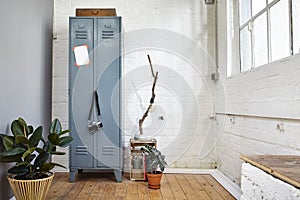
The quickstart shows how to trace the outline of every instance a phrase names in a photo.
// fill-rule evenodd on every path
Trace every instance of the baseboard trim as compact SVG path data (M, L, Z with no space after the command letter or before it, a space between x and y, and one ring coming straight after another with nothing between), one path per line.
M200 169L184 168L165 168L164 173L176 173L193 174L210 174L216 170L214 169Z
M217 169L212 173L211 174L221 185L237 199L241 199L240 198L242 194L241 188L230 180L227 176L225 176L222 172Z
M242 192L239 186L234 183L227 177L221 172L217 169L198 169L180 168L166 168L164 172L165 173L176 173L195 174L209 174L215 178L223 187L237 199L240 199Z

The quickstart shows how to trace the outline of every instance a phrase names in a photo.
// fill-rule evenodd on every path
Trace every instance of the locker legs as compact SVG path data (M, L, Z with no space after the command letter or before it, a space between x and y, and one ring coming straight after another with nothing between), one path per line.
M122 182L122 170L120 169L114 169L114 174L117 181L118 182Z
M77 169L70 169L69 180L71 183L74 182L76 173L77 171Z

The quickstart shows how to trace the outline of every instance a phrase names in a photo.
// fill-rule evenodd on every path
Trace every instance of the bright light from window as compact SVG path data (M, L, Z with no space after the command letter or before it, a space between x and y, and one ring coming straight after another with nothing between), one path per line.
M271 6L270 13L270 28L271 50L271 61L273 61L286 57L290 55L290 40L289 23L288 0L281 0L272 7Z
M241 0L239 1L240 21L240 25L244 24L247 21L251 18L251 5L249 0Z
M240 47L241 65L241 72L243 72L251 69L251 41L250 30L249 32L247 25L242 31L241 29L240 36Z
M294 54L299 53L300 53L300 1L293 0L292 3L293 11L292 9L293 26L293 50Z
M254 63L254 67L257 67L265 64L268 63L268 47L267 28L267 18L266 13L264 13L254 20L253 27L253 41Z
M266 7L266 0L252 0L252 16L255 16L257 14Z

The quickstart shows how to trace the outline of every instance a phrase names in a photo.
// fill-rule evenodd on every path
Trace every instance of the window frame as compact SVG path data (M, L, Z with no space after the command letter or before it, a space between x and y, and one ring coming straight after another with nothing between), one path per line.
M253 25L255 20L259 17L266 13L267 23L266 21L267 31L267 59L268 57L266 65L267 64L275 61L277 60L272 60L271 54L272 50L271 43L271 35L270 14L270 10L274 5L283 0L265 0L266 2L266 6L260 11L253 16L252 15L252 0L248 0L250 1L250 18L247 20L242 24L240 24L241 17L240 12L241 7L239 4L240 4L240 0L238 2L238 22L239 44L238 43L240 57L239 55L239 65L240 63L239 72L241 73L252 70L253 69L261 66L262 65L256 66L255 65L255 60L254 56L255 52L254 41L254 36ZM241 46L241 31L245 28L249 29L250 35L250 48L251 46L250 58L251 66L246 66L242 67ZM293 12L292 4L292 0L287 0L288 2L288 14L289 20L288 24L289 28L289 54L287 57L294 55L293 38L293 19L292 10ZM249 68L246 70L242 71L242 68ZM286 57L281 57L284 58Z

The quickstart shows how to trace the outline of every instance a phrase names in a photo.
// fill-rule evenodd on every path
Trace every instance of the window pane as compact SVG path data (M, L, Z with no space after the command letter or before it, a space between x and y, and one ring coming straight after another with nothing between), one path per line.
M252 1L248 0L239 0L239 11L240 21L240 25L244 24L246 21L250 19L251 15L251 6L250 2Z
M241 68L241 72L243 72L251 69L251 45L250 30L249 32L247 25L245 28L240 31L240 46Z
M270 30L271 36L270 34L271 40L271 61L274 61L290 55L290 46L289 39L290 41L289 26L289 17L288 0L281 0L272 7L271 6L270 13Z
M268 63L268 51L267 32L267 17L266 13L265 13L256 18L256 19L253 24L253 45L254 63L254 67L260 66L264 64Z
M294 54L299 53L300 53L300 1L294 1L296 0L292 1L292 5L293 9L292 11L293 23L293 48Z
M252 0L252 16L254 16L258 13L263 9L266 7L266 0Z

